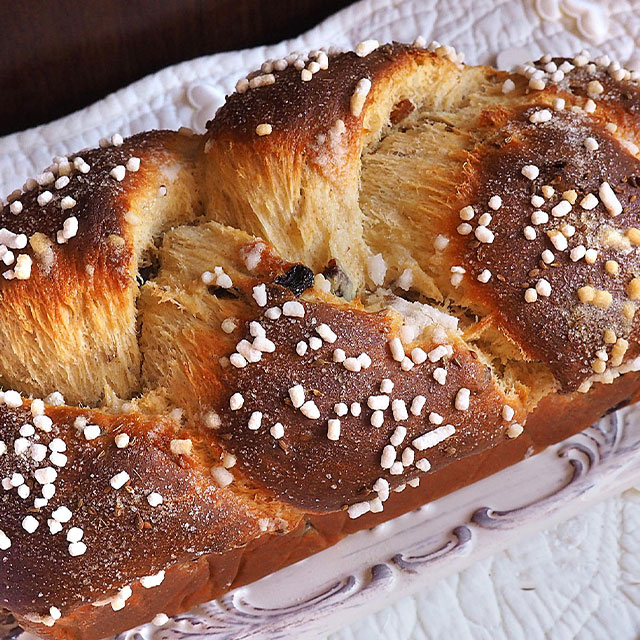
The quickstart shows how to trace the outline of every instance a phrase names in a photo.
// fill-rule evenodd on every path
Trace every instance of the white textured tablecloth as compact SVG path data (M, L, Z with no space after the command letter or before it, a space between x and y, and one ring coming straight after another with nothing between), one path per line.
M326 640L534 640L545 638L556 640L636 640L640 635L640 489L630 489L621 495L603 502L560 525L536 535L515 547L488 558L413 595L402 599L330 636Z
M640 39L640 1L618 0L598 3L585 0L395 0L364 0L334 16L299 38L273 46L209 56L164 69L77 113L47 125L0 138L0 193L7 193L50 162L52 156L95 145L101 137L118 131L124 135L151 128L175 128L183 124L201 130L239 78L267 58L279 57L292 50L332 45L350 46L363 39L412 41L418 34L462 49L469 63L489 63L504 67L550 52L567 56L587 46L592 52L602 52L633 68L640 68L640 53L635 52ZM640 491L631 489L566 522L409 597L400 600L330 636L331 640L515 639L636 639L640 635Z

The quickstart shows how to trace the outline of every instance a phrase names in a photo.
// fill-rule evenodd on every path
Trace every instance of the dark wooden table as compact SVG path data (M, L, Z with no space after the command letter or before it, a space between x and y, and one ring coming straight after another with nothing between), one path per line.
M138 79L165 66L206 54L273 43L298 35L354 0L92 0L0 0L0 23L2 30L0 41L0 78L2 89L0 104L0 135L47 122L85 106Z

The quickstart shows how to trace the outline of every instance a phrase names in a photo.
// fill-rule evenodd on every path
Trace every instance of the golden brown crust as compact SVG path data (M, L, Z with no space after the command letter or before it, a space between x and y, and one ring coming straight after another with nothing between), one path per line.
M32 186L4 207L0 216L0 235L22 237L21 249L13 249L14 261L0 271L0 324L7 329L0 334L0 378L6 387L17 387L26 393L37 395L42 388L62 392L71 403L95 403L103 399L106 387L123 397L136 392L140 361L135 332L135 302L138 286L136 279L154 238L165 225L193 218L199 197L190 174L198 141L173 132L157 131L138 135L114 145L63 158L37 178L44 184ZM14 268L23 257L33 263L25 279L14 278ZM0 255L5 249L6 238L0 236Z
M118 146L111 145L88 150L68 156L63 173L44 171L52 176L41 186L34 185L15 199L23 205L20 214L10 212L11 203L5 204L0 215L0 227L31 238L36 232L52 238L57 269L49 271L49 277L61 277L65 272L59 263L75 265L80 272L88 265L103 269L107 277L118 277L118 284L123 287L129 283L131 247L114 251L114 245L107 242L110 236L125 236L128 225L125 219L131 194L144 188L148 173L160 162L168 162L173 148L186 147L185 138L173 132L153 131L132 136ZM78 218L78 230L74 242L56 243L57 232L62 230L64 221L72 215ZM126 171L126 164L132 158L140 158L139 171ZM46 191L51 193L51 200L43 206L36 200ZM118 180L110 174L118 166L125 168L122 179ZM72 197L76 204L69 208L62 208L62 199ZM69 182L57 189L56 180L68 176ZM3 278L0 282L3 291L14 287ZM89 167L85 173L74 165L82 166L81 160Z
M353 521L342 512L309 515L294 529L284 535L262 535L243 547L222 554L205 555L193 562L178 564L168 570L164 582L156 588L145 590L136 585L126 607L115 614L107 607L82 606L70 616L62 619L52 628L38 627L39 633L52 637L82 640L105 637L148 621L158 611L174 615L219 596L234 588L247 584L334 544L348 534L375 526L488 476L580 431L586 425L590 425L613 404L622 405L636 401L640 388L640 374L627 374L610 385L596 385L591 394L550 395L530 417L526 434L516 440L496 442L494 446L469 458L458 460L434 473L424 476L419 487L392 494L383 513L366 515Z
M496 239L490 244L479 242L473 235L463 236L451 230L460 251L460 263L468 270L470 295L480 304L494 313L495 323L527 352L531 359L545 361L565 390L575 389L594 372L592 366L598 351L611 349L604 339L605 328L614 331L617 337L633 341L637 333L637 321L624 318L622 307L629 299L626 287L640 267L636 252L625 252L623 260L619 249L603 245L599 237L605 228L618 230L622 237L628 229L640 226L640 203L637 199L634 177L640 173L640 162L626 151L602 125L584 113L558 112L547 123L533 124L528 120L537 109L529 108L505 118L504 126L475 153L468 170L477 218L487 211L492 215L491 229ZM602 202L588 211L579 204L587 194L597 195L601 184L608 181L624 210L620 215L611 218ZM609 292L614 300L605 308L581 303L577 291L585 285ZM575 190L574 206L568 215L555 218L551 212L563 200L562 193ZM525 301L525 289L534 289L542 278L550 284L550 296L538 295L535 303ZM571 236L566 239L566 249L558 250L547 235L570 224ZM578 246L598 251L594 262L572 259L571 250ZM539 168L539 176L532 181L521 174L527 164ZM541 209L548 214L548 222L533 224L532 215ZM495 213L487 204L493 195L501 196L502 206ZM590 152L583 146L588 137L598 141L599 149ZM606 271L605 263L615 259L620 265L615 275ZM488 283L479 283L477 277L486 268L493 274ZM541 196L544 185L552 186L554 194L548 198ZM548 264L541 258L544 250L553 252L553 260ZM531 197L543 197L544 204L537 207L531 204ZM534 231L532 240L525 237L525 227ZM456 227L463 221L459 219L451 225Z
M30 500L22 499L15 490L4 490L0 502L0 517L4 533L12 542L11 547L3 552L2 576L13 588L3 595L3 605L17 614L27 615L43 609L41 603L53 602L64 613L82 604L100 601L143 576L153 575L171 565L187 561L206 553L220 553L245 544L259 532L259 510L241 496L215 486L210 480L209 467L190 457L170 452L170 440L177 435L174 421L130 415L112 416L93 410L48 407L47 414L55 422L51 432L38 431L35 441L50 448L54 439L65 442L67 461L63 468L49 462L57 471L55 496L46 507L33 508L32 501L42 490L42 485L33 476L33 471L46 463L35 463L28 452L17 460L9 452L0 458L0 475L5 478L21 472L31 490ZM13 453L20 427L33 419L27 406L12 410L5 407L1 409L0 438ZM67 534L70 526L82 529L86 552L76 556L70 555ZM49 526L56 510L64 506L71 512L68 526L62 516L63 531L51 531ZM82 424L99 425L100 435L90 441L74 423L79 416L84 418ZM30 515L38 521L38 529L29 535L23 528L23 519ZM131 477L120 487L115 489L110 480L126 469ZM127 433L131 443L124 449L116 447L115 436ZM147 499L153 492L163 497L160 505L152 506Z
M72 182L42 198L48 185L21 197L22 213L5 206L0 225L30 235L34 269L29 280L0 282L0 324L14 332L0 346L0 381L27 396L63 390L71 404L110 402L109 411L35 404L53 421L48 431L29 415L30 401L16 408L16 393L2 396L0 436L8 450L0 458L4 492L0 497L0 581L7 606L28 627L52 637L99 638L147 620L160 610L172 615L334 543L345 534L384 521L508 465L575 432L638 391L637 336L633 312L640 290L636 277L640 231L635 193L638 162L633 144L639 99L636 85L595 68L581 68L539 91L522 78L483 68L468 68L418 48L393 43L364 54L316 55L314 73L290 66L259 86L231 96L202 138L159 132L134 137L123 144L81 154L90 171L73 170ZM556 248L550 267L541 257L551 241L545 232L569 224L567 248ZM36 504L44 464L56 473L56 494ZM535 207L548 213L549 223L536 223L535 239L522 235ZM78 231L59 245L57 235L71 211L78 219ZM72 423L81 414L101 433L94 439ZM606 180L623 211L611 216L612 197L598 193ZM470 233L461 225L460 208L475 207ZM606 382L585 395L571 392L591 384L595 372ZM580 244L596 253L574 261L568 251ZM551 212L563 196L573 207L557 219ZM546 184L555 190L535 205L530 201ZM586 193L598 194L597 206L579 206ZM524 289L538 286L537 302L525 302ZM375 170L376 154L385 159L390 176ZM163 569L169 579L147 590L139 580L156 583ZM141 158L140 168L121 172L131 157ZM70 210L60 207L65 194L77 201ZM149 279L138 302L136 279ZM121 449L114 439L125 432L130 440ZM63 440L68 461L56 456ZM566 111L552 102L564 95ZM528 164L540 175L523 175ZM127 408L114 394L131 398ZM594 94L595 114L586 96Z
M268 123L272 125L276 140L287 139L287 143L295 147L308 144L319 133L326 131L339 118L349 127L357 127L361 118L352 114L350 100L359 81L364 78L374 82L381 77L392 73L395 68L411 63L413 59L427 58L436 55L402 44L394 43L381 46L365 57L360 57L353 52L328 56L328 68L319 70L308 83L301 80L301 71L291 66L280 72L274 72L275 83L231 95L210 124L208 132L211 139L230 138L235 140L252 142L256 140L256 128L259 124ZM261 141L269 144L272 138L266 137Z
M280 499L304 510L325 512L375 497L374 484L378 478L385 478L393 488L423 474L415 465L421 459L428 460L433 469L442 468L452 461L480 451L504 436L506 423L501 416L505 400L488 370L477 361L474 353L459 345L437 362L425 361L407 374L391 356L389 344L394 331L385 315L332 307L327 304L304 302L305 318L258 319L277 348L267 359L242 369L227 368L223 377L225 388L242 395L244 403L241 409L233 411L227 406L220 408L223 425L217 435L228 449L236 455L243 472ZM405 450L410 450L415 461L394 474L381 466L381 453L398 427L404 430L401 443L395 446L398 461ZM438 424L455 426L456 433L433 448L421 451L412 447L413 440L436 427L428 421L431 413L439 414ZM297 345L318 336L317 328L322 325L335 328L338 335L335 343L327 343L300 356L295 351ZM319 418L305 418L292 403L289 390L298 385L304 389L304 401L314 401ZM372 363L367 369L351 372L333 358L336 347L351 357L367 354ZM385 422L380 426L372 426L375 398L385 398ZM470 391L469 409L461 410L455 407L456 395L462 387ZM269 291L269 305L281 305L288 299L275 287ZM339 420L340 434L338 441L328 439L329 420ZM247 426L254 410L262 414L260 428L254 431ZM446 385L440 384L432 377L436 368L447 368ZM336 407L340 403L347 407L357 402L362 412L357 416L348 410L345 415ZM424 405L416 416L410 410L417 395L425 397ZM277 440L270 432L271 426L282 423L284 435ZM394 418L392 407L393 401L401 403L401 414ZM392 392L381 392L382 380L394 388Z
M586 65L574 68L560 81L552 85L551 89L556 88L559 95L571 95L586 99L592 98L597 101L598 108L595 113L596 118L601 120L610 119L619 124L629 126L633 129L637 126L636 119L640 113L640 93L638 89L638 79L631 80L629 72L611 65L594 65L595 69ZM589 90L589 83L598 81L602 87L602 93L595 94ZM558 66L571 61L564 58L554 58L553 62ZM543 67L542 63L536 63L537 68ZM616 73L621 73L622 77L616 77ZM604 118L602 112L607 113Z

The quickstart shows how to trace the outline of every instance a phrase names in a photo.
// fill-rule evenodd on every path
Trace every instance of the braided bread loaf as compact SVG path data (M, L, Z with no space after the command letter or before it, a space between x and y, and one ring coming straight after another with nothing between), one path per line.
M485 67L465 67L451 49L365 42L354 52L328 55L322 51L270 62L241 82L202 136L161 131L115 139L100 148L62 159L10 197L0 219L0 255L6 267L0 282L0 478L0 579L3 605L26 627L43 636L98 639L149 620L160 612L172 615L327 547L350 532L372 526L501 469L584 428L612 407L635 400L640 386L636 305L640 295L639 151L634 142L640 106L637 78L607 61L544 59L511 75Z

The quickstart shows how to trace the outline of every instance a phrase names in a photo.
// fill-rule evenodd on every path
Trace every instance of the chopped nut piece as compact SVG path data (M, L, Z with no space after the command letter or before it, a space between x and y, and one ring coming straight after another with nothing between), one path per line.
M628 239L635 245L640 245L640 229L632 227L627 230L625 234Z
M594 305L601 308L605 310L609 308L612 302L612 295L610 292L602 290L596 290L596 293L593 302Z
M518 437L523 433L524 429L521 425L517 423L513 423L507 428L506 433L507 437L514 439Z
M640 278L633 278L627 286L627 294L631 300L636 300L640 299Z
M581 302L585 303L589 303L593 301L595 297L595 289L588 285L578 289L578 296Z
M605 263L605 271L611 275L618 275L619 273L619 263L614 260L607 260Z
M625 355L629 347L629 342L623 338L619 338L613 346L611 350L611 366L619 366L622 362Z

